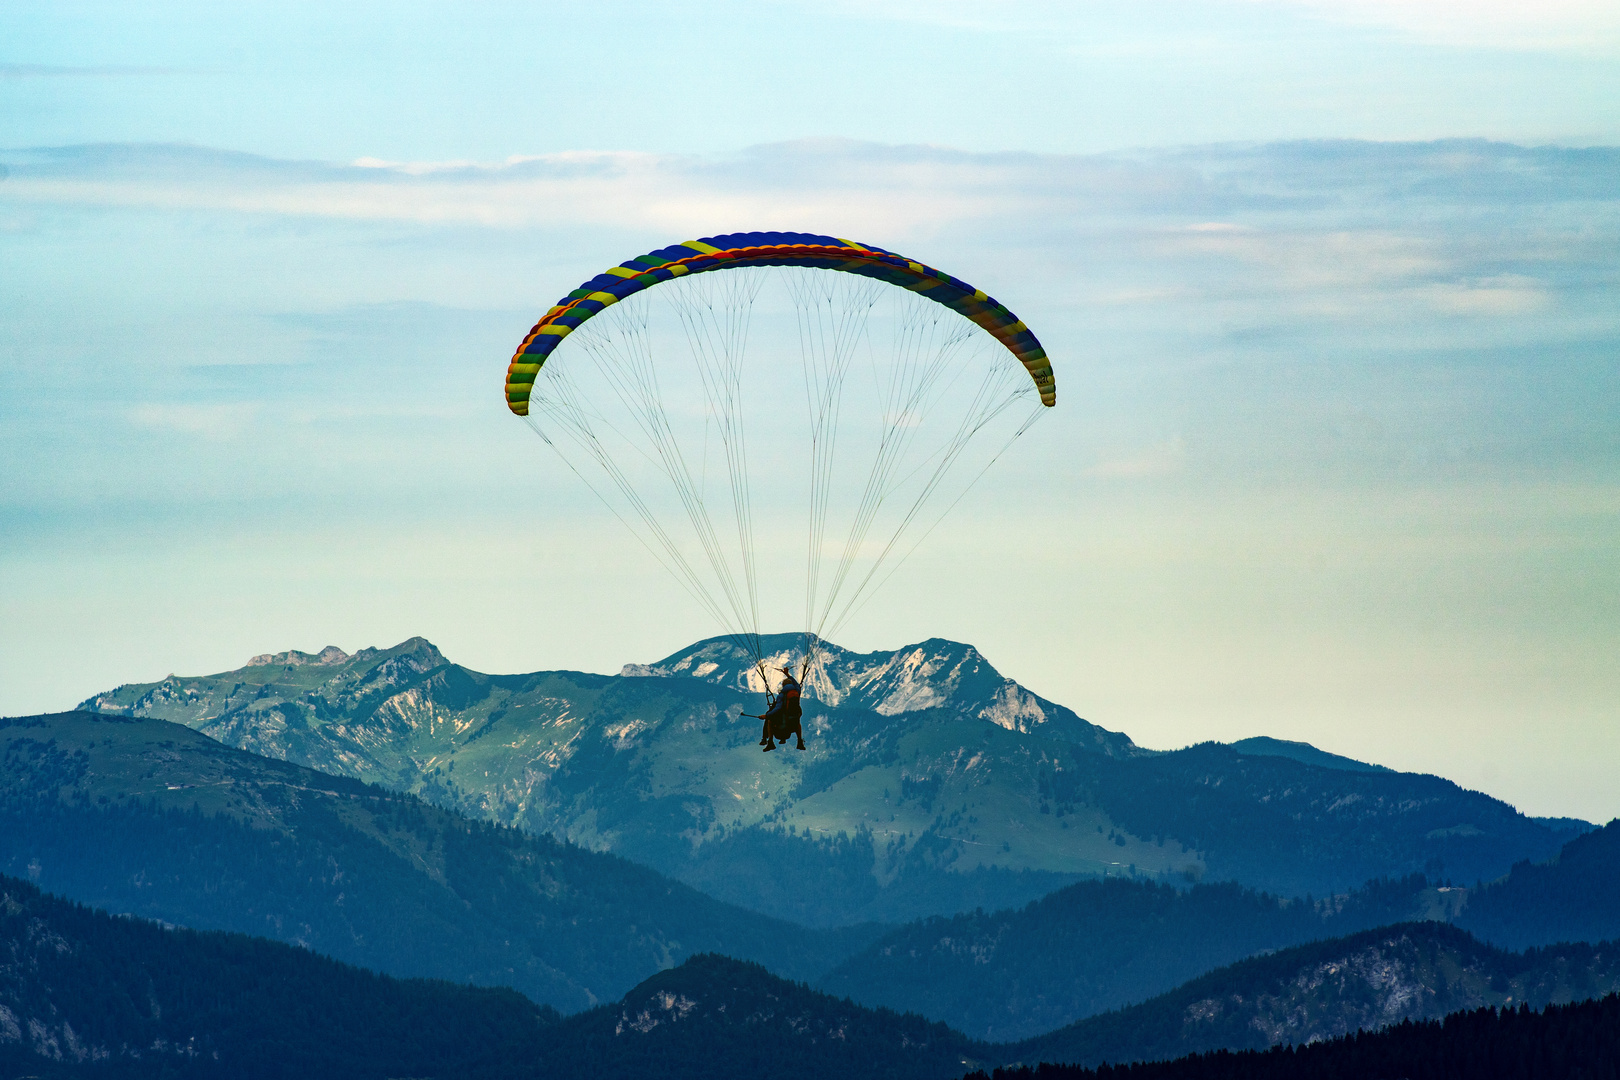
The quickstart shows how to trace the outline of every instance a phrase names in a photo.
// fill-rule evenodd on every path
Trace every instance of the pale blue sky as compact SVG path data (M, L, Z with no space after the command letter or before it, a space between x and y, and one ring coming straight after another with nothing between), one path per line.
M1614 817L1620 723L1620 151L1620 23L1611 4L1316 3L621 5L590 15L547 5L6 5L0 23L0 455L0 713L64 707L117 682L226 669L264 650L389 644L417 632L482 670L610 669L670 652L713 629L545 457L499 397L505 359L540 309L605 264L694 234L783 227L856 236L952 269L1014 305L1056 356L1061 402L1005 473L908 565L841 643L885 649L936 634L977 643L1004 672L1151 747L1265 733L1459 780L1538 813Z

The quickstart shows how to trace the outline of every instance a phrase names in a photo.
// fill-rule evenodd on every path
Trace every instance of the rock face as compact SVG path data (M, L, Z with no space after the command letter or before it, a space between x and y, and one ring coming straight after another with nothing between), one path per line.
M972 646L935 640L887 653L855 654L826 645L805 708L806 749L760 754L758 713L763 705L751 656L715 639L616 677L563 671L491 676L449 662L427 641L414 637L390 649L290 655L216 675L125 686L86 701L87 710L173 720L254 753L415 793L446 807L625 856L731 902L811 926L1019 906L1073 881L1110 875L1176 882L1225 877L1280 893L1328 895L1377 877L1425 870L1463 880L1496 878L1518 860L1547 858L1559 848L1552 832L1501 803L1434 777L1336 769L1209 744L1171 753L1148 752L1003 678ZM799 635L782 635L765 642L782 664L798 656Z
M764 663L775 686L777 667L791 666L797 675L809 653L811 659L803 678L805 696L837 708L857 708L890 717L935 710L988 721L1010 731L1040 734L1120 758L1143 752L1125 735L1089 724L1067 708L1046 700L1003 676L972 646L936 638L890 652L854 653L827 642L812 642L801 634L765 635L761 641ZM766 686L753 656L729 638L710 638L655 663L626 665L620 675L688 677L747 693L762 693Z

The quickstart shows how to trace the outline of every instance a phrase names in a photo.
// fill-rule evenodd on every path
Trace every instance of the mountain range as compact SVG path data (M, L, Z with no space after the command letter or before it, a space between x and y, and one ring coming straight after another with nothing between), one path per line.
M1606 898L1620 895L1620 825L1572 841L1553 864L1518 864L1502 882L1474 890L1427 885L1421 875L1382 881L1319 901L1286 900L1227 883L1180 888L1120 877L1077 883L1021 908L935 918L890 929L871 923L837 930L809 930L726 905L617 857L454 814L404 794L234 750L178 724L113 714L73 713L0 722L0 868L82 901L187 926L259 933L399 975L428 975L520 988L535 1000L572 1012L610 998L681 957L707 950L743 957L865 1004L914 1011L984 1039L1020 1038L1170 990L1188 978L1259 951L1410 918L1471 919L1481 926L1506 924L1527 941L1545 941L1574 927L1603 936L1619 914Z
M1518 954L1492 949L1453 927L1414 923L1304 946L1223 968L1160 998L1023 1042L987 1044L916 1016L860 1006L774 976L758 965L714 955L697 955L636 985L620 999L563 1019L511 992L380 976L299 949L243 935L181 930L93 911L0 875L0 1069L41 1078L314 1078L595 1076L608 1080L679 1080L718 1075L761 1075L801 1080L832 1074L913 1080L946 1080L970 1070L1020 1062L1154 1059L1190 1048L1325 1044L1354 1031L1440 1015L1450 1007L1501 1006L1476 1018L1531 1017L1527 1007L1602 996L1620 982L1617 946L1567 946ZM1599 1068L1616 1039L1610 997L1586 1020L1587 1030L1559 1030L1524 1039L1514 1058ZM1472 1075L1479 1075L1478 1039L1492 1036L1490 1022L1476 1032ZM1444 1054L1454 1070L1468 1068L1467 1052ZM1609 1037L1592 1042L1593 1023Z
M734 904L809 925L828 926L1019 906L1073 882L1106 876L1175 883L1229 880L1283 895L1332 895L1374 878L1420 872L1464 882L1495 879L1519 862L1554 855L1567 834L1441 778L1393 772L1273 739L1149 752L1006 679L973 647L936 639L886 653L853 654L826 642L807 680L805 730L810 749L761 755L756 744L763 686L752 657L725 639L712 639L613 676L561 671L489 676L452 663L427 641L416 637L390 649L266 654L231 672L118 687L83 703L92 712L173 720L240 749L420 795L439 806L626 857ZM764 639L769 660L790 663L798 634Z

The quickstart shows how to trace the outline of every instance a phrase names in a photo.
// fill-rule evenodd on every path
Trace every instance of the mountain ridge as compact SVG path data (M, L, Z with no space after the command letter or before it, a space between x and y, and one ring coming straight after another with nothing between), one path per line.
M841 702L805 701L806 752L757 753L759 694L751 689L752 656L713 638L622 676L556 671L490 676L451 663L427 640L415 637L384 651L265 654L271 661L221 674L128 685L88 699L87 706L110 713L159 716L187 724L235 747L422 795L440 806L628 857L733 903L811 925L904 920L983 907L1016 907L1075 880L1118 875L1176 883L1225 879L1288 895L1344 891L1372 878L1412 873L1491 880L1519 860L1544 858L1558 849L1555 833L1498 801L1431 776L1338 769L1206 743L1169 752L1146 752L1005 680L970 646L940 641L887 653L830 653L818 692ZM776 657L802 639L781 634L766 641Z

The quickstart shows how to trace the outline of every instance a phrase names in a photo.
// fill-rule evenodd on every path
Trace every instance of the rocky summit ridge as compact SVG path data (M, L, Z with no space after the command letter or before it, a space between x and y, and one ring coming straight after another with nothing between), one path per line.
M804 696L835 708L857 708L888 717L939 709L964 717L988 721L1010 731L1041 734L1116 757L1144 753L1127 735L1092 725L1067 708L1043 698L999 673L974 646L935 638L894 650L858 653L800 634L773 634L759 638L763 666L775 677L775 669L787 666L799 672L809 651L813 659L803 677ZM744 693L762 694L767 688L753 655L734 639L719 636L701 641L652 664L626 664L619 674L624 677L689 677Z

